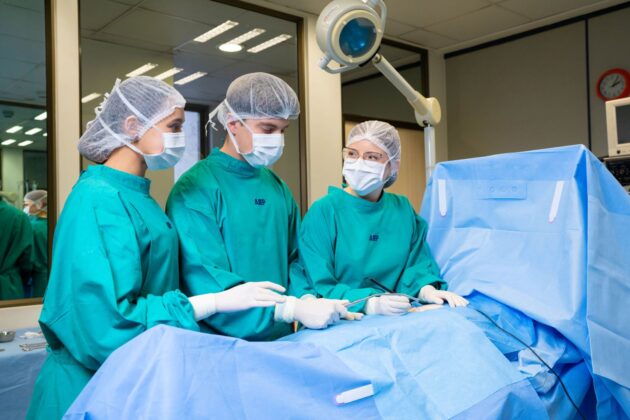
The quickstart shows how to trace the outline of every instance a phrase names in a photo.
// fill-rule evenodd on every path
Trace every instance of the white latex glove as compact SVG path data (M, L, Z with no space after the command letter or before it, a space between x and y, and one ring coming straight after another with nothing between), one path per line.
M410 300L407 297L398 295L391 295L385 294L385 295L369 298L365 307L366 314L371 315L376 314L389 316L402 315L406 314L411 308Z
M299 299L289 296L284 304L280 305L276 305L276 310L275 317L276 321L283 321L289 323L296 321L300 322L306 327L312 329L322 329L337 322L342 318L346 318L349 313L347 309L344 305L347 301L327 299L317 299L310 297Z
M286 301L286 297L275 292L285 293L286 289L280 285L270 282L264 281L262 282L250 282L239 285L218 293L212 293L190 297L189 300L193 307L195 319L198 321L216 313L226 313L240 311L258 307L270 307Z
M422 287L418 296L423 302L428 303L433 303L441 305L445 303L445 300L452 307L463 307L467 306L469 302L462 297L452 292L447 291L437 290L433 285L427 285Z

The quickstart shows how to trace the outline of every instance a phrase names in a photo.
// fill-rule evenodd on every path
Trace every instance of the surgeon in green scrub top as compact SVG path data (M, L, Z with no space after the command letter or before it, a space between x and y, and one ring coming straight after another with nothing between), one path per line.
M33 232L33 263L31 275L32 285L32 297L43 297L48 280L48 230L47 207L47 191L43 190L35 190L28 193L24 196L24 213L28 215L30 220Z
M21 211L5 201L0 196L0 300L24 299L24 287L31 277L33 245L33 232L28 216Z
M174 88L153 78L141 76L116 83L112 91L97 110L95 119L89 123L79 142L79 151L84 157L101 164L89 167L81 176L66 202L55 231L50 280L46 291L40 324L49 346L47 358L38 377L27 418L58 419L63 415L97 369L113 351L152 326L163 324L198 331L197 321L217 313L237 311L284 302L285 298L274 291L283 292L285 288L269 283L246 283L221 293L200 295L188 298L178 290L178 244L175 229L163 211L149 194L150 181L144 177L146 169L159 170L174 166L184 153L185 139L183 129L185 100Z
M417 215L406 197L383 191L395 182L400 165L401 151L400 139L395 127L381 121L366 121L354 127L350 133L343 154L344 162L343 173L348 185L342 189L330 186L328 195L315 202L304 218L300 236L300 258L291 268L292 282L305 284L314 289L317 295L335 299L360 300L375 294L393 292L416 296L426 303L441 304L447 302L451 306L466 306L467 300L446 290L446 283L439 277L439 270L426 243L427 223ZM363 311L367 314L404 315L411 307L408 297L393 294L372 297L350 309Z
M181 251L181 278L186 294L218 292L247 281L270 281L288 287L289 264L297 257L297 235L300 222L300 212L287 186L269 167L281 157L284 145L284 132L290 121L298 117L300 110L297 95L282 79L266 73L251 73L238 78L230 84L225 100L210 114L209 120L217 119L228 133L222 149L214 149L208 157L195 165L177 181L168 200L167 211L179 234ZM310 328L324 328L343 317L351 317L341 302L324 299L315 299L308 290L289 287L290 296L285 303L272 308L260 308L230 316L218 315L203 321L202 328L210 332L252 340L272 340L292 332L292 321L298 321Z

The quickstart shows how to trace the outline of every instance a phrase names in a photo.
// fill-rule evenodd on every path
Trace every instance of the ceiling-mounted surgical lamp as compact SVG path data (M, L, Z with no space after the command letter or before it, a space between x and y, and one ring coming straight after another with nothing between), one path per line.
M324 55L320 62L320 67L331 74L341 73L356 68L369 61L404 95L414 110L417 123L424 128L426 167L428 181L436 162L435 149L435 135L433 126L441 121L441 109L437 98L425 98L406 81L400 74L378 51L383 37L387 13L387 9L383 0L334 0L324 8L318 18L316 26L317 42ZM330 67L331 61L337 62L338 67Z

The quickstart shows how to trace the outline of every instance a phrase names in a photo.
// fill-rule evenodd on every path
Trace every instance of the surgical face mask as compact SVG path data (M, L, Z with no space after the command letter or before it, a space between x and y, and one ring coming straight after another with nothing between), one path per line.
M372 162L360 158L355 160L347 160L344 162L343 175L351 188L360 196L365 196L380 188L385 184L384 175L388 163Z
M247 153L241 152L235 138L229 129L227 131L232 142L238 153L253 167L267 167L272 165L279 160L282 155L284 147L284 133L265 134L259 133L254 133L248 125L243 122L242 123L252 135L252 150Z
M24 207L23 212L28 215L30 215L29 209L28 207Z
M162 132L163 146L163 151L156 154L148 154L144 153L133 144L126 142L125 143L129 148L142 155L149 170L160 170L169 168L175 166L181 159L185 152L185 132L176 132L178 133L168 132ZM156 130L161 131L156 126Z

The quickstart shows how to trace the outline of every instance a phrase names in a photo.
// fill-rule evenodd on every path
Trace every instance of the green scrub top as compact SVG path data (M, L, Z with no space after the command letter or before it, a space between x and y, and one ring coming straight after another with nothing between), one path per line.
M48 281L48 223L46 218L35 216L31 216L30 219L33 232L33 242L34 246L32 275L31 275L33 282L33 297L43 297Z
M39 321L49 346L47 358L37 379L27 418L56 419L62 416L98 368L113 351L154 325L165 324L199 331L191 305L185 295L178 291L178 246L176 232L161 208L149 195L150 180L99 165L90 167L81 176L67 200L55 231L50 279L44 298L43 310Z
M416 213L405 197L385 192L376 203L350 194L336 187L330 187L328 195L315 202L307 213L302 224L300 236L300 258L291 268L291 278L293 283L302 283L303 288L312 287L317 295L326 298L356 300L385 291L379 284L396 292L417 296L421 287L435 282L438 288L445 289L447 285L439 278L439 270L431 255L426 242L427 224ZM364 309L364 303L350 308L356 311Z
M30 277L32 268L33 234L28 216L18 209L6 203L0 197L0 225L1 229L0 240L0 300L24 299L24 286Z
M181 264L180 275L183 290L190 295L220 292L244 282L268 281L287 286L289 265L297 257L297 235L300 219L299 210L286 184L268 168L255 168L214 148L211 155L196 164L178 180L171 193L167 203L167 213L175 225L180 239ZM236 313L217 314L202 321L202 329L209 332L258 341L275 339L291 333L291 325L274 321L274 307L268 308L256 308Z

